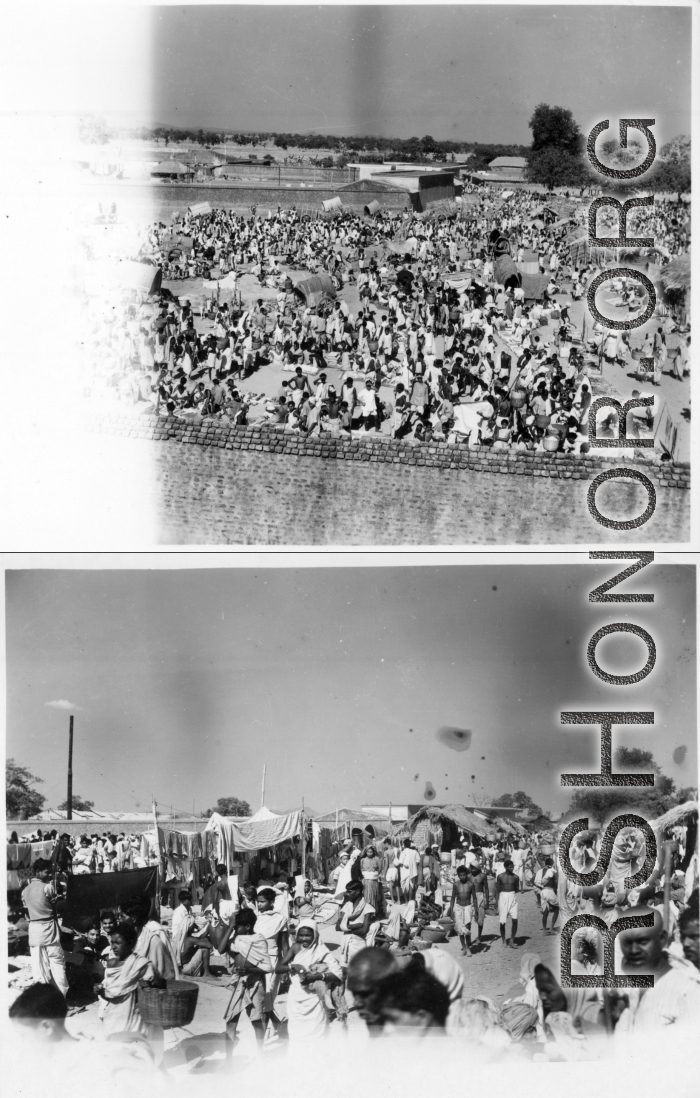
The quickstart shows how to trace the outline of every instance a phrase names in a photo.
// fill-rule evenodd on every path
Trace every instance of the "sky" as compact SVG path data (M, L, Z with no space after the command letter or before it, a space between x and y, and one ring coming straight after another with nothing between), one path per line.
M185 127L397 136L530 144L528 121L539 102L570 108L585 133L604 117L656 117L657 142L690 131L691 12L688 7L602 6L429 5L425 6L279 6L159 7L152 10L152 120Z
M68 712L75 713L74 793L94 801L98 811L149 810L153 794L162 806L198 812L214 806L220 796L237 796L260 808L262 768L267 765L266 804L274 811L302 806L319 813L344 805L423 803L426 781L435 788L434 803L489 804L495 796L522 789L555 815L568 808L569 794L559 783L560 773L599 769L599 739L596 731L560 725L559 713L568 709L654 710L655 726L615 730L613 744L648 748L679 786L695 784L695 572L691 567L656 563L628 581L627 591L654 591L654 605L594 606L587 599L595 583L614 574L615 563L515 565L78 571L6 571L7 754L42 778L48 808L65 800ZM596 629L611 621L634 621L648 629L657 643L657 664L645 681L630 687L608 686L592 674L585 660L586 645ZM646 648L636 637L617 635L598 644L599 664L614 674L633 673L646 663ZM472 730L470 749L456 752L435 737L443 725ZM682 766L671 759L678 746L689 748Z

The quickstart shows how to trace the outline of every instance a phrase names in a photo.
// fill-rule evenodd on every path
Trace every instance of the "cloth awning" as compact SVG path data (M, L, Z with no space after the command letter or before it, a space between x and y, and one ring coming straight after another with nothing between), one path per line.
M224 851L230 852L234 850L243 852L260 850L277 845L301 833L301 812L297 811L285 815L245 822L233 822L217 813L212 814L206 829L216 831Z
M205 201L206 202L194 203L188 207L189 213L194 216L200 216L207 215L212 213L212 208L209 202Z
M158 874L158 866L112 873L86 874L72 874L68 876L65 910L61 918L64 924L75 929L82 929L86 919L98 917L101 910L116 908L126 901L144 896L156 897Z

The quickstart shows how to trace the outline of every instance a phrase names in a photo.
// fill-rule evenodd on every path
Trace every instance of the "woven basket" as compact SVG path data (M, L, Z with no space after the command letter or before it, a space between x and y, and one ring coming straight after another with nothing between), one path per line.
M191 982L168 980L165 989L141 986L138 990L138 1000L139 1012L144 1022L160 1026L165 1029L186 1026L193 1020L200 988Z

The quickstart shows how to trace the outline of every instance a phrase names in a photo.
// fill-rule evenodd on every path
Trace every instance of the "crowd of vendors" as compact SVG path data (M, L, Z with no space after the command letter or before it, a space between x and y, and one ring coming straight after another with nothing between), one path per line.
M304 850L299 835L273 849L242 855L219 843L208 874L170 893L171 907L156 905L156 893L129 895L79 921L65 918L81 877L123 890L164 860L162 835L156 852L144 836L30 836L35 842L10 843L12 848L30 847L28 880L10 911L10 962L29 952L32 964L9 1013L22 1026L49 1025L59 1040L67 1015L97 1001L103 1035L141 1049L151 1068L163 1060L164 1029L143 1013L144 988L170 993L174 979L225 988L221 1026L227 1060L236 1050L241 1022L251 1023L261 1053L286 1045L298 1051L311 1037L384 1037L407 1030L446 1035L495 1056L562 1060L596 1058L611 1039L697 1018L700 1008L698 930L697 805L687 825L675 829L673 851L642 887L628 889L623 882L643 864L647 852L640 832L628 827L618 834L603 882L587 888L572 883L559 867L554 836L520 829L509 836L484 828L481 835L452 831L453 840L415 842L410 827L376 835L337 828L324 850L306 822ZM557 972L532 951L521 954L521 991L496 1006L479 962L489 951L519 949L525 940L518 933L519 904L538 905L544 935L555 936L571 916L590 912L608 926L626 914L652 916L652 924L623 931L616 938L616 972L655 974L653 989L562 988ZM603 973L602 937L594 927L573 935L572 975L598 975ZM569 854L575 869L587 873L600 856L600 832L587 832L576 837Z
M572 200L543 208L541 196L520 190L497 200L485 193L465 196L462 215L430 217L391 212L369 217L346 211L315 219L294 209L245 214L222 210L176 216L172 225L156 224L143 232L139 257L160 267L169 286L147 299L126 293L117 307L105 312L101 299L87 299L89 338L86 342L90 392L159 415L240 425L263 419L282 430L337 438L370 432L423 442L468 441L469 446L576 453L588 450L588 412L594 393L591 379L604 363L639 372L639 395L653 397L665 376L682 381L689 374L690 332L686 314L682 323L667 313L639 332L617 334L573 317L591 279L599 272L600 255L572 246L572 228L583 224L586 210ZM653 235L657 246L649 258L662 265L689 249L689 212L683 203L632 211L627 232ZM638 315L647 304L637 282L620 280L611 284L611 307L626 317ZM628 422L628 437L648 436L651 421L645 410ZM532 272L509 278L498 256L504 236L511 265ZM181 278L196 278L203 295L178 295ZM615 416L608 415L598 432L604 436L616 430ZM652 368L638 366L642 357L653 360Z

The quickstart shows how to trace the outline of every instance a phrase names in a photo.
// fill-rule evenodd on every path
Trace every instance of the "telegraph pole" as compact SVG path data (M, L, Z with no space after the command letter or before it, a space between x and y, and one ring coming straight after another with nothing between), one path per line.
M69 742L68 763L67 786L67 820L72 820L72 795L73 773L72 767L73 751L73 733L74 717L70 714L69 723Z

